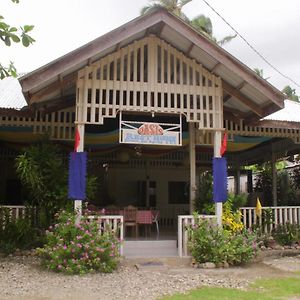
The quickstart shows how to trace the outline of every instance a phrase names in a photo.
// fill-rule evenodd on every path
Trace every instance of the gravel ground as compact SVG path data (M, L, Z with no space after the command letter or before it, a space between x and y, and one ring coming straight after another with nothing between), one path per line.
M266 259L267 263L262 263L252 264L246 267L239 267L224 269L197 269L187 266L165 265L154 267L137 268L133 261L122 264L117 272L110 274L93 274L82 276L68 276L56 273L48 272L40 268L38 258L34 257L19 256L15 257L0 258L0 300L10 300L14 299L23 300L50 300L70 299L74 300L89 299L134 299L139 300L156 299L160 296L177 292L183 292L201 286L208 286L231 287L245 289L251 282L260 277L266 277L291 275L290 271L300 270L300 257L273 259ZM291 265L289 270L287 265Z

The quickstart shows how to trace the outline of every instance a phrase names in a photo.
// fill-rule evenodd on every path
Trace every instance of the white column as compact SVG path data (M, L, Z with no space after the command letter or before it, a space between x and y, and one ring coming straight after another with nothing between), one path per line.
M190 168L190 214L192 214L194 210L194 203L196 196L196 162L195 143L195 124L193 123L189 123L189 148Z
M77 127L79 132L80 138L79 145L77 151L79 152L83 152L84 150L84 143L85 125L83 124L78 124ZM82 200L75 200L74 203L74 209L78 214L78 218L80 218L82 214Z
M214 138L214 157L216 158L220 158L221 156L220 152L221 148L222 138L222 132L220 131L215 131ZM217 218L217 223L220 228L222 225L222 211L223 207L222 202L216 202L215 205L215 214Z

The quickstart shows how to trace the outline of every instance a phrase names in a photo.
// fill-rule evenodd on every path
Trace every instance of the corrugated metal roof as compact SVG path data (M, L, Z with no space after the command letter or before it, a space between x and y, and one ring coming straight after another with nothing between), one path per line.
M2 80L0 80L0 107L3 108L9 108L20 109L23 107L27 105L26 101L23 95L21 87L19 82L17 78L9 77Z
M284 108L276 112L271 114L268 116L263 119L265 120L286 121L295 122L300 122L300 102L298 102L290 100L285 100L284 103Z

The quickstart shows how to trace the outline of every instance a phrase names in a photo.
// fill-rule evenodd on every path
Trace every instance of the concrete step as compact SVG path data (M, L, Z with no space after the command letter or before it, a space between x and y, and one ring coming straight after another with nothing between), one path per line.
M152 257L173 257L178 255L177 244L177 240L139 240L137 241L124 241L123 249L125 258Z

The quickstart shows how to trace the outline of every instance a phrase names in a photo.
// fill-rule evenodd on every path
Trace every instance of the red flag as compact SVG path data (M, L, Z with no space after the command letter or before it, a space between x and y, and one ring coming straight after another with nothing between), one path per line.
M74 152L77 152L78 147L80 143L80 134L78 128L79 127L76 127L75 132L75 139L74 148Z
M223 138L221 146L220 153L221 157L223 156L227 149L227 134L228 133L224 132Z

